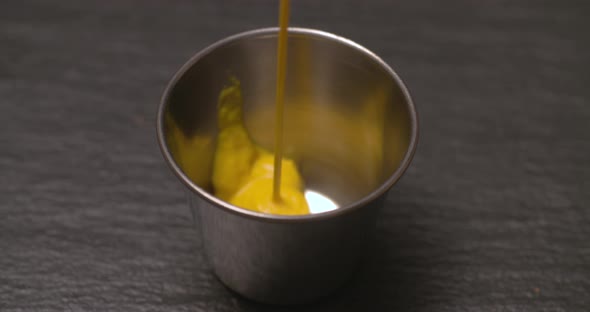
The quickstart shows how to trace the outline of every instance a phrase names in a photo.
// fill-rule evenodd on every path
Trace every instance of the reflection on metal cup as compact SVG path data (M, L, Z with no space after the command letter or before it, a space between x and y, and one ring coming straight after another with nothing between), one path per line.
M241 81L246 125L256 144L273 150L274 105L277 27L250 31L226 38L199 52L182 67L168 85L159 107L157 125L159 143L165 159L179 179L187 186L191 204L211 266L221 281L239 294L257 301L284 304L308 302L327 294L345 282L357 266L378 208L382 206L387 192L399 179L410 164L417 144L418 134L417 113L407 90L393 70L374 54L352 41L321 31L290 27L284 130L285 153L297 162L306 185L307 194L317 199L319 209L310 215L288 216L264 214L231 205L215 197L212 192L211 173L216 133L217 97L231 74ZM330 200L339 208L328 207Z

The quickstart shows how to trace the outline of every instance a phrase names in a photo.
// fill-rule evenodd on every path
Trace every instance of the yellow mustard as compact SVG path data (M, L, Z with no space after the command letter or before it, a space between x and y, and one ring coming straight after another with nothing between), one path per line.
M273 200L273 188L274 154L254 144L243 123L242 100L240 82L235 78L231 78L231 84L223 89L219 97L218 108L218 123L219 131L213 163L212 181L216 196L234 205L255 211L272 214L293 215L309 214L309 208L303 193L303 181L294 161L288 158L283 158L281 163L282 173L280 192L281 196L280 200Z

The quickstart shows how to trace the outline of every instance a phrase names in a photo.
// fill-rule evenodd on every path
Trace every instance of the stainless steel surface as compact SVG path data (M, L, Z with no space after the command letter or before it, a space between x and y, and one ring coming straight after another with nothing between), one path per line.
M298 162L307 188L326 195L338 203L340 208L332 211L302 216L284 216L263 214L233 206L214 197L210 183L211 162L216 132L217 97L231 74L240 80L243 90L246 126L257 144L272 149L273 110L277 28L251 31L227 38L207 48L193 57L174 77L164 93L158 114L158 137L163 154L173 170L189 189L191 207L198 219L211 265L221 280L233 290L254 300L273 303L293 303L309 301L327 293L342 284L354 270L376 211L389 188L398 180L408 166L416 147L418 132L416 111L407 91L398 77L383 61L369 51L346 39L320 31L292 28L289 35L288 72L286 97L285 144L286 154Z

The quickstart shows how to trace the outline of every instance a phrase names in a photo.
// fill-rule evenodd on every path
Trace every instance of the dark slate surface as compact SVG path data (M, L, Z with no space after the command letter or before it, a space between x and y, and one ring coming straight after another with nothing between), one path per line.
M356 279L336 294L314 305L288 309L322 311L586 311L590 308L590 144L589 5L587 1L522 0L488 1L455 0L439 1L325 1L295 0L292 23L327 30L350 38L375 51L394 67L407 83L420 109L423 136L412 168L390 194L387 209L381 214L376 233L376 249L369 254ZM273 311L278 309L252 303L228 292L208 270L180 185L162 161L155 139L153 120L161 92L174 71L197 50L231 33L275 24L276 3L268 1L77 1L8 0L0 2L0 311Z

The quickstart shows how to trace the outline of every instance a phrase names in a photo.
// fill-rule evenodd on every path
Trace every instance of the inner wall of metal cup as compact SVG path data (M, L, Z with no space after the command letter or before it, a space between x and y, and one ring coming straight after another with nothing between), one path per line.
M373 192L392 176L408 152L412 135L410 105L402 89L383 65L365 51L337 40L310 32L290 32L289 39L284 136L285 154L297 162L307 187L321 193L336 201L342 207L357 201ZM254 141L262 147L273 150L276 58L276 32L262 32L257 34L231 39L206 52L187 69L170 91L165 110L164 127L166 145L178 166L194 183L207 192L212 193L211 175L217 128L217 102L220 91L228 84L228 77L233 76L240 80L243 92L245 123Z

